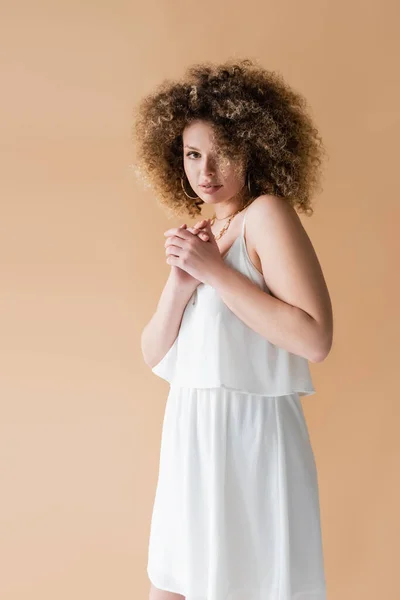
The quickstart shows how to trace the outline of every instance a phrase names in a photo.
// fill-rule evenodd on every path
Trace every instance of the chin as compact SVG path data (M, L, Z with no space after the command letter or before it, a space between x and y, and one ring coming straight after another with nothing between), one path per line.
M209 196L205 196L205 197L199 194L200 199L205 203L208 204L215 204L221 202L221 199L217 199Z
M205 194L203 193L199 190L197 194L201 200L205 203L210 204L215 204L221 202L223 202L227 200L226 191L225 194L218 193L218 192L214 194Z

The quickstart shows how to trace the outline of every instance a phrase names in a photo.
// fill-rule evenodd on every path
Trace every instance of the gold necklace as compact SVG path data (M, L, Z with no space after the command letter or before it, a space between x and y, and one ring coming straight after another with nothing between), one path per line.
M224 234L228 228L230 224L231 221L235 215L239 213L243 210L250 204L253 199L252 197L244 206L236 211L231 215L229 217L227 222L222 228L218 234L214 236L215 240L219 240ZM216 214L215 212L213 216L211 219L210 225L214 224L215 220L224 220L222 219L217 219Z

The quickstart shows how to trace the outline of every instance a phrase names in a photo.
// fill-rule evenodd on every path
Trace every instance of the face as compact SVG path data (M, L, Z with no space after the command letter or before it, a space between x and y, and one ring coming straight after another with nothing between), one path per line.
M211 124L205 121L194 121L183 130L183 157L185 173L193 190L206 204L239 204L246 177L244 165L244 161L238 163L223 161L216 156L214 145L215 133ZM204 184L211 184L220 186L206 189Z

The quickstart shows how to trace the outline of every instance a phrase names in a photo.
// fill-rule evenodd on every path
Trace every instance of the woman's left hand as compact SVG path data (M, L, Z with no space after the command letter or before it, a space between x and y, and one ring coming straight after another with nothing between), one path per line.
M202 230L207 233L209 237L209 241L203 241L196 235L185 229L179 228L172 228L164 232L165 237L170 237L169 244L173 245L174 252L167 257L167 263L171 265L178 266L203 283L207 283L219 270L225 267L225 263L222 257L210 225L208 220Z

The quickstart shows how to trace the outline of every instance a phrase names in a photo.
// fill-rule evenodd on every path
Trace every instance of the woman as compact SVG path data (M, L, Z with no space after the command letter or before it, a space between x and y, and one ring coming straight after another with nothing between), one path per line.
M307 361L322 362L331 350L333 325L331 301L316 254L295 210L312 215L311 196L317 186L324 147L306 109L306 101L277 75L248 60L215 65L205 64L192 66L181 81L165 82L139 105L135 126L139 169L161 198L161 203L175 214L199 215L204 204L212 205L213 219L200 221L188 229L186 224L165 231L166 261L172 268L156 311L142 333L142 354L154 373L170 382L162 433L159 474L151 524L148 564L151 600L326 600L326 594L316 466L300 398L315 393Z

